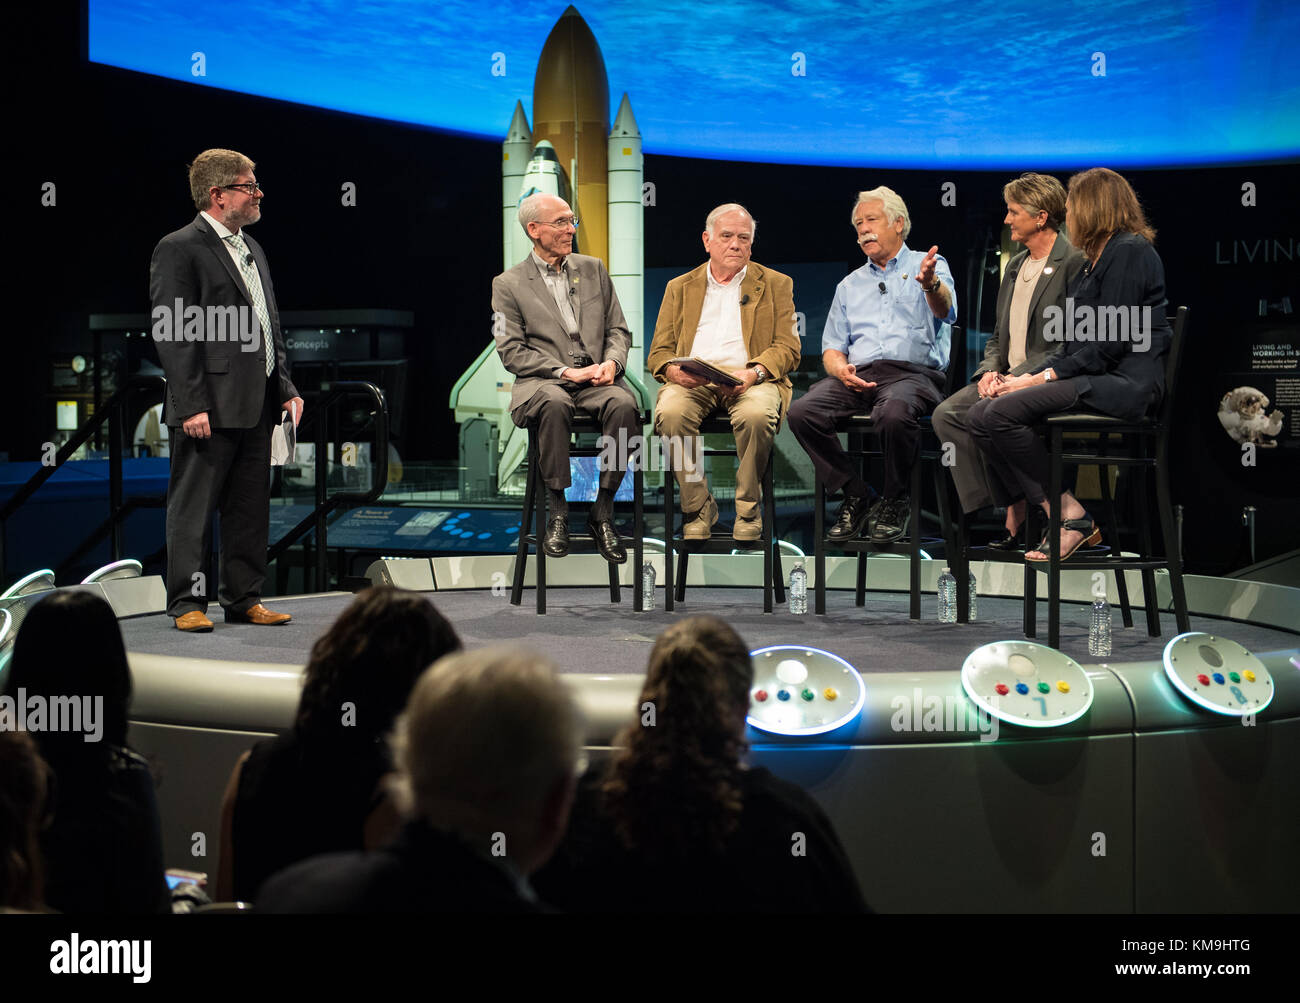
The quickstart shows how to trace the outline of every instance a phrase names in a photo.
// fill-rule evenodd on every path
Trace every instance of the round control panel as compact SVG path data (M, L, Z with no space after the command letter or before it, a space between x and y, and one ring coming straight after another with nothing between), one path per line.
M1091 681L1078 663L1056 650L1032 642L1012 640L993 642L973 650L963 664L961 678L966 695L979 707L1002 721L1029 727L1057 727L1078 719L1091 707L1094 693Z
M1219 636L1198 632L1190 632L1174 637L1164 648L1163 661L1166 675L1175 688L1195 704L1214 713L1235 716L1257 713L1267 707L1274 695L1274 684L1269 671L1258 658L1236 642Z
M747 721L754 728L771 733L787 735L814 735L831 731L853 721L865 703L865 685L858 671L836 655L818 649L801 646L774 646L753 651L754 678Z

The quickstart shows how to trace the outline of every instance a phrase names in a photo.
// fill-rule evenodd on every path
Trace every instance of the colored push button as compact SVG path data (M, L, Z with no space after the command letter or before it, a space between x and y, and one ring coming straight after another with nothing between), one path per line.
M803 700L810 702L815 699L816 694L811 688L806 688L802 690L800 695Z
M782 701L787 701L792 697L789 691L785 689L780 689L777 694L778 699Z
M1229 673L1228 678L1235 684L1241 682L1241 676L1236 672L1234 671Z
M1048 684L1040 681L1037 685L1037 690L1041 693L1045 694L1050 692L1050 688Z
M1206 674L1202 673L1197 675L1197 681L1202 685L1208 686L1212 680Z
M823 694L824 698L829 701L833 701L837 699L838 693L836 689L832 687L828 687L824 689Z
M998 683L995 687L995 691L1000 695L1006 695L1009 691L1008 687L1002 683Z
M754 694L755 701L764 702L768 699L768 694L765 690L761 689Z
M1029 691L1027 684L1021 682L1016 684L1016 689L1017 693L1023 695L1028 693Z
M1244 673L1245 679L1249 682L1254 682L1256 679L1256 674L1251 670L1246 670Z
M1213 678L1214 682L1221 685L1225 683L1225 678L1223 674L1217 672L1213 674Z
M1064 694L1070 692L1070 687L1068 683L1062 680L1058 680L1057 685L1058 691Z

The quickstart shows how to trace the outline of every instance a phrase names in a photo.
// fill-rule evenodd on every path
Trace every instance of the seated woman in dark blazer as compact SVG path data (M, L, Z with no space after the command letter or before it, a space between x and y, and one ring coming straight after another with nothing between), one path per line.
M666 629L654 644L635 722L620 731L608 769L581 782L566 837L551 862L533 876L532 883L543 900L567 912L863 912L865 907L853 870L827 817L808 793L760 768L748 768L741 762L754 667L746 645L727 624L713 617L689 617ZM804 834L806 855L792 854L796 832Z
M139 915L171 911L164 873L161 826L152 774L146 760L127 746L128 712L133 683L117 618L106 600L90 592L58 591L31 606L15 641L6 694L31 702L38 697L52 710L56 698L70 698L81 705L81 730L32 730L32 736L53 775L51 803L46 806L53 819L40 836L45 868L45 904L56 911L75 914Z
M1155 236L1130 185L1121 175L1104 168L1094 168L1070 178L1067 200L1067 222L1073 242L1083 250L1089 261L1072 285L1055 334L1062 348L1030 373L1001 381L969 412L968 425L988 464L990 475L1000 479L1005 488L1048 510L1045 491L1049 475L1049 455L1034 426L1049 414L1075 410L1090 411L1130 420L1139 419L1158 406L1164 387L1165 359L1171 339L1162 263L1152 244ZM1094 521L1068 490L1061 495L1061 558L1066 559L1082 546L1095 546L1102 539ZM1026 560L1047 561L1047 538Z
M385 740L421 672L439 658L462 647L453 626L422 595L378 586L362 592L312 648L294 728L279 737L259 742L236 763L222 805L221 851L216 892L219 900L255 901L257 889L271 874L308 857L327 852L367 849L380 844L400 826L399 818L380 782L392 770Z

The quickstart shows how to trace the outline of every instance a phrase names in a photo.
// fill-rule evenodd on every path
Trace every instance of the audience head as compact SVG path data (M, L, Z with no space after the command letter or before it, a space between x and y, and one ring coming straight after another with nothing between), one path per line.
M1003 197L1010 211L1017 204L1024 213L1033 218L1038 230L1045 229L1057 232L1063 228L1066 210L1066 193L1059 181L1053 176L1030 172L1024 174L1003 186ZM1013 234L1013 239L1020 239Z
M423 595L388 587L373 587L362 592L315 644L304 673L304 682L295 727L301 737L329 742L373 742L385 738L421 673L438 658L461 649L461 642L452 626ZM351 704L354 712L345 719L344 704Z
M25 732L0 730L0 909L33 910L41 908L43 897L43 873L39 839L49 805L50 773L30 736Z
M81 731L41 731L34 734L42 753L58 771L67 757L78 757L95 748L126 745L128 709L133 685L121 634L114 611L104 599L90 590L59 590L31 605L15 640L6 692L17 699L20 688L28 700L39 696L52 711L60 703L67 711L67 717L80 720Z
M495 833L504 835L506 854L523 873L530 873L549 859L566 828L582 751L582 728L577 708L551 662L538 655L506 647L490 647L443 657L420 677L396 726L392 742L397 772L393 790L403 811L436 827L456 831L488 851Z
M1104 168L1093 168L1074 175L1068 183L1067 213L1072 242L1095 261L1107 240L1113 233L1132 232L1154 242L1156 233L1148 224L1136 194L1126 179L1114 171Z
M738 822L742 805L738 776L747 746L743 735L754 671L748 647L730 626L716 617L697 616L684 619L662 631L652 650L639 705L654 707L653 726L642 725L643 718L620 733L604 794L614 825L625 845L654 855L680 853L704 846L719 851Z

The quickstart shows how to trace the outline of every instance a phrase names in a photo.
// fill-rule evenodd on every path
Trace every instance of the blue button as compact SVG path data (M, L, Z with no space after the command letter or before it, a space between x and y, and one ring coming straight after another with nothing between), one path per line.
M778 699L782 701L786 701L790 700L791 696L789 691L785 689L782 689L777 692Z
M1028 686L1025 683L1021 682L1016 684L1016 692L1022 695L1028 694L1029 690Z
M1217 672L1213 674L1214 681L1218 684L1225 684L1225 678L1223 674Z

